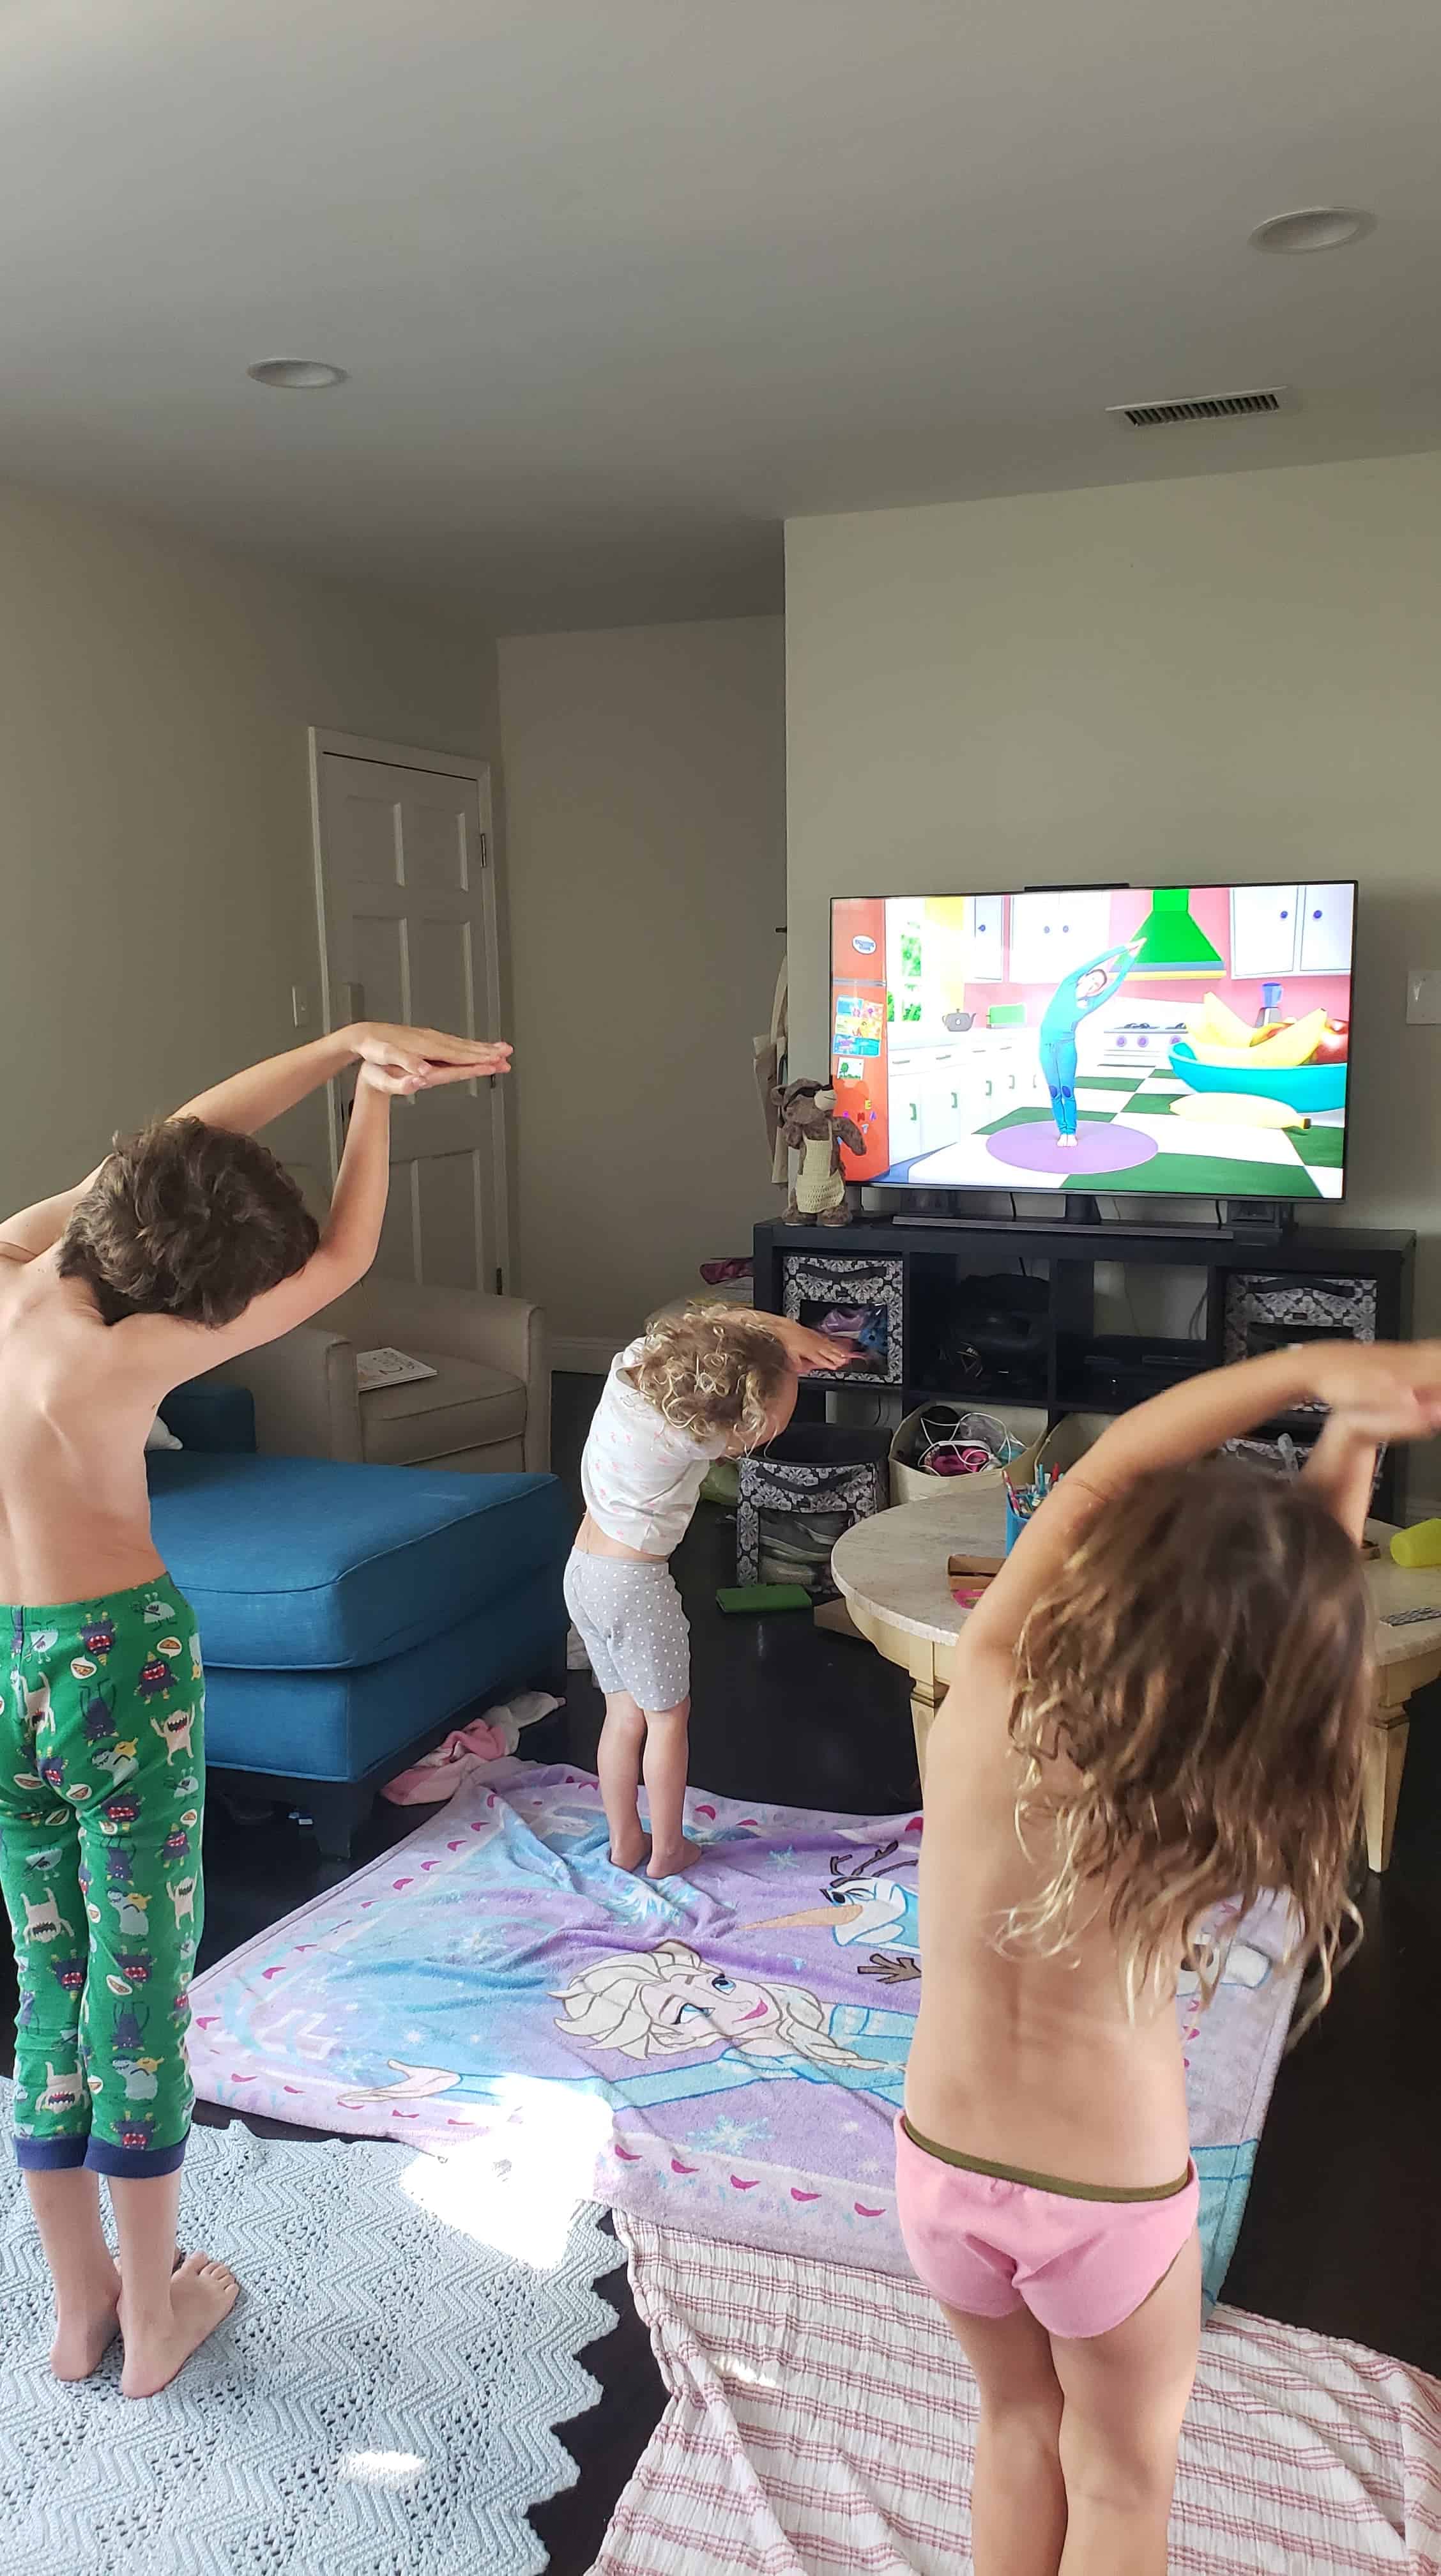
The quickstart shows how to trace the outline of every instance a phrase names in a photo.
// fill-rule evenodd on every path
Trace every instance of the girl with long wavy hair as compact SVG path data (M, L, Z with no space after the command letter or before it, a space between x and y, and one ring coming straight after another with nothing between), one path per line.
M1175 1992L1184 1972L1207 2000L1223 1968L1227 1935L1267 1893L1290 1899L1296 1955L1316 1963L1319 2010L1353 1909L1348 1896L1373 1688L1361 1547L1379 1444L1441 1427L1441 1347L1310 1343L1193 1379L1119 1418L1049 1496L962 1630L950 1691L930 1737L920 1895L922 1996L897 2143L899 2215L915 2270L940 2301L976 2375L982 2399L972 2506L975 2576L1163 2576L1177 2442L1196 2364L1201 2308L1197 2213ZM1221 1453L1223 1445L1309 1402L1330 1409L1304 1472L1287 1478Z

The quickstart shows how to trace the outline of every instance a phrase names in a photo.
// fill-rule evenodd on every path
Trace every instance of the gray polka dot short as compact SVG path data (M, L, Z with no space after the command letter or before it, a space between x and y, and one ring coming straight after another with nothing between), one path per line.
M586 1649L597 1684L607 1694L627 1692L649 1713L676 1708L690 1693L689 1626L668 1564L646 1565L573 1551L566 1569L564 1588L567 1608Z

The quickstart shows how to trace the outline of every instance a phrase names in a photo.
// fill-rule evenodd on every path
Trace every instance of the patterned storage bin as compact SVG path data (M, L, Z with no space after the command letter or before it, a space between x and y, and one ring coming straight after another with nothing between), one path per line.
M844 1331L861 1341L865 1362L846 1369L843 1384L900 1384L903 1378L903 1262L897 1258L827 1254L787 1253L782 1257L784 1315L814 1329Z
M793 1426L766 1450L741 1459L737 1520L737 1583L799 1583L820 1603L837 1597L830 1573L830 1552L847 1527L886 1508L889 1431L819 1425Z
M1226 1280L1224 1319L1224 1356L1228 1363L1307 1339L1336 1336L1369 1343L1376 1339L1377 1289L1375 1279L1310 1277L1236 1273ZM1307 1406L1296 1410L1323 1410Z

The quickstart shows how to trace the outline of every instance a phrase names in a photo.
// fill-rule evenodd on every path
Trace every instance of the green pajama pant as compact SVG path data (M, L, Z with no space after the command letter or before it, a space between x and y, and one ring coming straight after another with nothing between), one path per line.
M177 1588L163 1579L104 1600L50 1607L0 1607L0 1677L9 1644L9 1679L0 1686L0 1883L14 1934L19 1983L14 2126L18 2161L30 2170L85 2166L111 2176L144 2177L172 2172L183 2159L193 2099L185 2054L189 1983L202 1923L203 1676L193 1614Z

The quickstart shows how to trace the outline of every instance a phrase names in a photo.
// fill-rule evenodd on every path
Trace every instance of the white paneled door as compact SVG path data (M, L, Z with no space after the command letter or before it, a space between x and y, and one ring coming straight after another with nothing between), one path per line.
M318 894L327 1027L360 1018L426 1025L465 1036L499 1037L499 986L488 772L478 765L319 732L312 734ZM392 1103L392 1192L376 1270L380 1275L492 1291L508 1285L504 1106L500 1082L475 1081ZM332 1103L332 1152L337 1158L350 1103L348 1096Z

